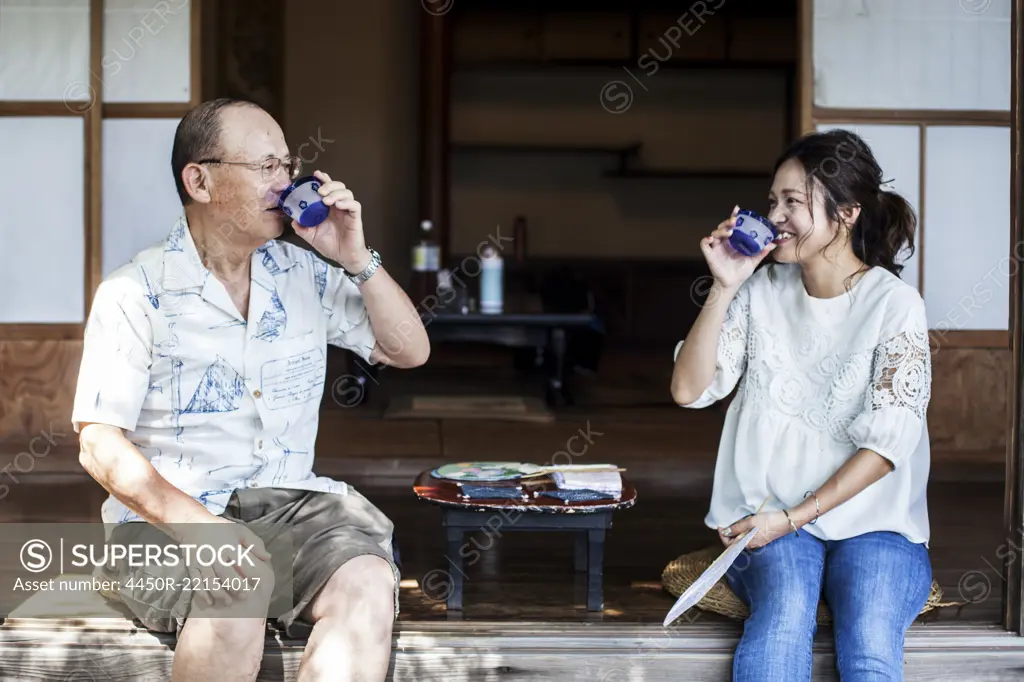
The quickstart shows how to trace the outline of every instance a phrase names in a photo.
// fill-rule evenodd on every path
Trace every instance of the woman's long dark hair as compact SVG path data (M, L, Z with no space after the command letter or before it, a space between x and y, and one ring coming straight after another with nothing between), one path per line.
M906 247L908 256L913 253L917 219L913 209L905 199L897 193L883 189L882 171L869 147L861 137L847 130L839 129L808 134L796 141L776 162L773 174L788 160L795 159L801 163L807 174L806 191L808 210L813 211L813 192L820 188L823 193L825 211L831 221L840 222L840 208L860 206L860 213L851 230L850 236L854 252L868 267L879 266L899 276L904 266L895 261Z

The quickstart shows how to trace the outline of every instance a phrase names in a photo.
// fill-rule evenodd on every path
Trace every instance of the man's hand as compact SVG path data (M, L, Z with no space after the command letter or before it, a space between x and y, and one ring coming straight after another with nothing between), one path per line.
M330 176L321 171L315 171L314 175L322 184L318 191L324 204L330 209L327 219L317 226L309 228L301 226L298 222L293 220L292 227L299 236L325 257L338 263L347 271L354 274L361 272L370 262L371 256L365 242L360 202L356 201L351 190L347 189L344 183L331 180Z
M745 517L725 528L719 528L719 535L722 542L727 547L736 542L739 537L752 528L757 527L757 533L747 546L748 549L755 549L763 546L793 531L785 514L779 510L774 512L765 512Z

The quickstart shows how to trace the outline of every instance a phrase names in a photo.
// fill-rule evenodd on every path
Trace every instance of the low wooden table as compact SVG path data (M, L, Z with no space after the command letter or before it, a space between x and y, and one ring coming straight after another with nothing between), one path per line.
M414 484L414 492L421 499L439 505L442 509L442 522L446 535L446 558L451 566L451 588L445 601L450 611L462 611L464 574L463 561L466 551L465 534L470 532L547 531L572 532L575 536L575 570L587 574L587 611L603 611L603 566L605 533L612 525L612 512L634 506L637 494L634 486L624 478L622 494L618 500L585 501L564 503L557 499L528 493L558 489L548 476L529 479L519 484L515 481L486 483L493 486L514 487L518 484L528 492L527 499L492 499L482 498L464 499L460 494L461 488L457 482L433 477L430 469L420 473Z
M550 346L554 357L554 366L547 380L546 398L549 403L556 406L572 404L573 400L567 381L568 368L564 365L568 331L592 327L598 324L598 317L592 313L560 313L526 312L512 310L497 314L487 314L479 312L462 313L454 309L438 308L425 321L426 330L432 343L443 342L464 342L485 343L516 348L537 348L539 353Z

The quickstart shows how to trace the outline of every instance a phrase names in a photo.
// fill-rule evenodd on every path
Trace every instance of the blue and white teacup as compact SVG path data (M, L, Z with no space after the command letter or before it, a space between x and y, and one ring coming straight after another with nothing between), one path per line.
M279 199L279 206L288 216L294 219L301 225L305 227L313 227L324 221L329 213L329 208L324 204L318 191L322 183L313 176L307 176L297 180L282 193Z
M750 210L740 210L737 214L732 234L729 238L730 244L740 253L747 256L753 256L759 253L778 236L777 230L771 221Z

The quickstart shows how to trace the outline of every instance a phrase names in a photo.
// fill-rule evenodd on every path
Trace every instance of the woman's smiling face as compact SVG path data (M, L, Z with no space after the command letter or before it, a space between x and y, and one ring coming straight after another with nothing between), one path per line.
M789 159L781 165L776 173L769 195L769 218L779 231L776 247L772 255L777 262L788 263L803 263L818 257L835 237L838 226L829 220L825 208L825 188L813 178L809 184L804 167L797 159ZM807 197L808 185L813 185L812 197Z

